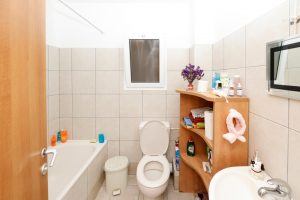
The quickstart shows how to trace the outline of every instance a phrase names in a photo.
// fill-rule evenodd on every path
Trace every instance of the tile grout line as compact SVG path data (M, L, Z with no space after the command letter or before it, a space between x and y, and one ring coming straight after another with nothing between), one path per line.
M70 58L71 56L70 65L71 65L70 68L71 68L70 70L71 74L70 72L71 86L71 94L72 110L71 108L72 112L72 137L73 141L75 139L75 135L74 120L73 116L74 110L74 102L73 98L74 100L73 91L73 48L71 48L70 51L71 51L70 54L71 52Z
M97 99L96 92L97 94L97 83L96 79L97 79L96 68L96 64L97 60L96 59L97 51L95 47L94 52L95 57L94 60L94 79L95 77L94 84L95 86L94 93L95 91L94 102L95 100L94 105L95 106L94 109L95 107L94 114L94 138L97 139L97 127L96 123L97 123L96 119L97 111L96 105Z
M266 120L278 125L286 128L289 129L288 126L286 126L277 122L265 117L265 116L255 113L251 111L249 111L249 115L251 113L252 114L260 117Z
M61 110L60 105L61 98L60 91L60 72L61 71L58 71L58 86L59 84L58 89L58 100L59 98L58 102L59 106L58 104L59 108L58 120L59 126L59 132L61 128L60 118L60 114ZM59 66L58 65L59 69L60 70L61 66L60 63L61 58L60 57L60 48L58 48L58 52Z

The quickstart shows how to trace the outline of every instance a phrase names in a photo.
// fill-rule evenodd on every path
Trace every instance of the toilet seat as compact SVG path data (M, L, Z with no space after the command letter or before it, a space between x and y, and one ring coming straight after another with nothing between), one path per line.
M168 161L165 156L161 155L152 156L146 155L140 160L140 161L137 168L137 178L140 183L141 184L146 187L150 188L154 188L162 186L166 181L168 181L170 174L169 162ZM157 180L153 181L154 180L149 180L145 177L144 170L145 166L151 162L159 162L162 166L162 173L161 177Z

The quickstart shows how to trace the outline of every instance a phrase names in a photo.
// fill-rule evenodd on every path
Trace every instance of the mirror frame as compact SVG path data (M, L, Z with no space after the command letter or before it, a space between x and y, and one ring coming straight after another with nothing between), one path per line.
M274 83L274 75L275 71L274 66L274 53L279 51L284 50L295 48L299 48L300 46L300 36L295 36L297 37L293 37L285 39L278 40L267 43L266 48L266 71L268 86L268 93L271 95L283 97L300 100L300 86L284 85L279 85Z

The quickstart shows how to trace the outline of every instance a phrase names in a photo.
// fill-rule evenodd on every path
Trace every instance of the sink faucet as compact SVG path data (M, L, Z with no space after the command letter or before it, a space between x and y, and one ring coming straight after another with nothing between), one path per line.
M290 199L288 200L292 200L292 192L290 187L287 182L284 181L280 179L275 178L267 180L269 181L266 182L271 185L273 185L276 187L263 187L259 188L258 193L259 196L262 197L267 194L269 194L277 197L282 198L288 197Z

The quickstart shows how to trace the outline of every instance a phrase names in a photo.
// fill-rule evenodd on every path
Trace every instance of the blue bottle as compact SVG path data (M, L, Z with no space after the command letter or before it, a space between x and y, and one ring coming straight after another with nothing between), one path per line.
M179 142L177 141L175 141L175 166L177 171L179 171L180 167L179 166L180 161L180 157Z
M105 137L103 133L99 133L98 136L98 142L100 143L104 143L105 141Z

